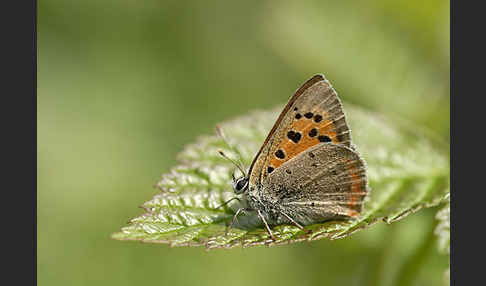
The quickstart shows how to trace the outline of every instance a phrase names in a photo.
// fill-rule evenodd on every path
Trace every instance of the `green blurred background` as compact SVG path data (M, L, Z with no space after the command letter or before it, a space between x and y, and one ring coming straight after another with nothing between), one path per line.
M377 224L348 238L335 241L324 240L278 247L206 251L202 248L181 248L110 240L110 234L119 230L130 219L142 213L137 207L158 192L152 187L161 174L176 164L175 156L186 144L194 141L197 136L213 132L215 124L254 109L270 108L285 102L302 83L316 73L324 73L344 100L390 116L400 116L430 129L444 140L449 140L449 1L393 1L381 0L359 1L131 1L92 0L73 1L45 0L38 2L38 225L38 284L46 285L445 285L444 272L448 265L448 257L438 252L434 233L436 208L422 211L392 225Z

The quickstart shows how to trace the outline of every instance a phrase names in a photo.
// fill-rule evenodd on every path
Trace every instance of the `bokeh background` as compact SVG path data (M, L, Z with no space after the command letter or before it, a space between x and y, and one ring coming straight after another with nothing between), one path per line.
M110 240L109 236L143 211L137 207L157 193L152 186L161 174L176 164L175 156L186 144L194 141L197 136L213 132L215 124L254 109L270 108L285 102L302 83L316 73L324 73L345 101L394 117L402 117L430 130L444 140L449 141L449 1L440 0L298 1L222 1L90 0L76 1L44 0L38 2L38 141L37 264L39 285L396 285L445 285L444 272L448 265L448 257L438 252L434 234L436 209L424 210L392 225L377 224L348 238L335 241L324 240L278 247L206 251L202 248L181 248Z

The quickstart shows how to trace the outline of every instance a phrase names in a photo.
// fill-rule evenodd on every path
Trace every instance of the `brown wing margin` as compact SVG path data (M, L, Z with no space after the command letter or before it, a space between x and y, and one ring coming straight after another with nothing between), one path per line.
M320 81L325 80L324 76L321 74L317 74L310 79L305 82L294 94L290 99L279 116L265 140L257 154L256 154L248 172L248 175L251 174L254 165L263 148L268 142L277 128L281 121L283 117L293 104L308 88L312 86L316 83Z

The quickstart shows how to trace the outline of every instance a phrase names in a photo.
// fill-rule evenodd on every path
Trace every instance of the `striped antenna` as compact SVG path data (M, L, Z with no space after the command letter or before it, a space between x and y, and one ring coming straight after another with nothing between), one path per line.
M226 159L234 164L242 173L246 178L247 176L247 175L242 166L242 161L240 157L238 160L239 161L236 161L230 158L220 149L219 148L218 152L220 155ZM234 150L234 149L229 143L224 135L223 131L222 130L219 126L216 126L216 130L218 134L223 140L227 146L230 150ZM238 152L235 153L239 154Z

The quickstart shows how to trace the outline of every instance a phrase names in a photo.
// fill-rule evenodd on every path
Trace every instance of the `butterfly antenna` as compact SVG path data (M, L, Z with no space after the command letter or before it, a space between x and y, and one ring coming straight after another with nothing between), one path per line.
M240 153L231 146L228 141L226 137L223 132L222 128L218 125L217 124L216 129L217 133L223 140L227 146L230 150L234 150L238 155L240 157L237 162L231 159L222 152L222 150L218 150L218 151L220 154L222 156L233 163L246 177L246 173L242 167L241 161L242 162Z
M219 148L218 152L220 155L235 165L242 173L245 177L247 176L245 171L243 169L237 162L230 158L220 149ZM234 180L234 173L232 175Z

